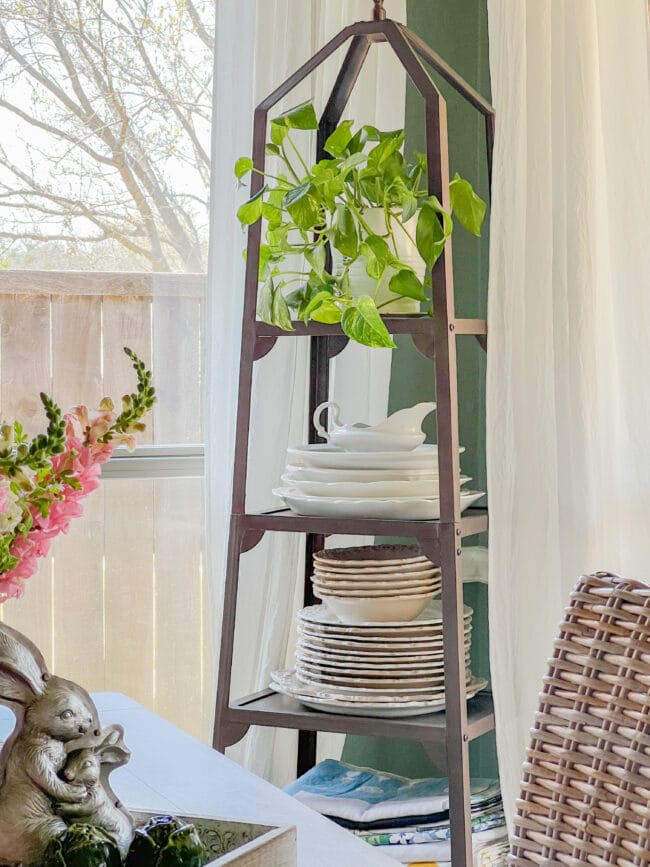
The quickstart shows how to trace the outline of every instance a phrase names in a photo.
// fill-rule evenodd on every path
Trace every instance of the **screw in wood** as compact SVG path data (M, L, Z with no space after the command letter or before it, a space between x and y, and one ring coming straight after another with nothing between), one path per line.
M374 0L373 20L378 21L382 21L386 19L386 12L383 5L384 0Z

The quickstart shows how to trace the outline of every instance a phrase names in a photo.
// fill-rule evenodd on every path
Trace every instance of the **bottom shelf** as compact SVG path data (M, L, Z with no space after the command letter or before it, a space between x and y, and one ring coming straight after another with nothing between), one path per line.
M446 733L446 714L442 712L413 717L402 718L358 717L350 715L325 713L308 709L295 699L269 690L231 702L227 715L227 721L233 723L305 730L404 738L426 742L444 742ZM492 693L484 690L468 702L468 732L470 741L494 729L495 724Z

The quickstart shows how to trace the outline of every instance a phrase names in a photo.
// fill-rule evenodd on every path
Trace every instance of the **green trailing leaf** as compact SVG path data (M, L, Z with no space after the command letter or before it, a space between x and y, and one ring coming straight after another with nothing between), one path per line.
M359 249L359 241L356 221L349 209L342 205L337 205L334 220L334 231L333 244L343 255L351 259L356 257Z
M267 240L271 249L278 248L278 254L281 259L280 251L287 252L287 236L292 227L291 224L284 222L280 226L274 227L269 227L267 231Z
M257 315L260 320L266 324L274 325L272 317L273 299L274 287L272 278L268 276L258 293L257 306Z
M289 128L285 124L272 122L270 130L271 140L272 146L276 148L279 155L281 154L281 147L289 132Z
M366 163L368 159L367 155L362 153L354 153L345 159L339 166L339 170L342 176L345 177L350 174L352 170Z
M395 348L395 345L378 311L374 300L369 296L360 296L343 314L341 323L344 333L350 338L364 345L372 347Z
M309 250L305 250L305 257L316 275L323 281L325 280L326 253L325 248L321 243L314 248Z
M418 201L417 196L409 191L406 191L403 196L402 215L402 222L405 223L409 220L416 214L418 207Z
M422 207L418 219L416 233L416 242L417 248L428 268L432 268L444 250L445 243L451 232L452 227L450 218L434 198L430 197Z
M399 130L388 134L376 147L369 152L368 159L369 164L379 167L383 167L383 164L396 152L400 149L404 141L405 134L404 130Z
M400 152L396 151L384 160L381 165L382 178L384 186L389 189L397 195L400 196L406 187L403 177L404 165L404 158Z
M258 296L257 315L261 321L267 324L278 327L286 331L294 331L291 319L289 308L282 292L281 286L277 286L272 278L269 277L263 285Z
M310 229L318 225L321 220L321 215L317 200L312 194L314 186L310 180L296 187L284 196L283 202L284 206L298 227L305 230Z
M336 324L340 322L342 317L342 312L339 306L332 300L323 300L321 304L313 311L311 313L311 318L316 321L327 324Z
M301 313L301 317L305 321L326 302L332 303L332 292L328 288L317 292L310 300Z
M272 125L285 126L285 127L303 130L314 130L318 129L318 122L314 107L310 101L306 101L293 108L286 111L272 120Z
M283 188L271 189L267 188L266 201L269 204L281 210L283 206L285 196L287 191Z
M240 180L248 174L254 167L254 163L252 159L248 157L242 157L237 160L235 166L235 174L237 179Z
M261 281L266 280L267 276L269 276L269 266L272 256L272 252L271 247L263 243L260 247L259 262L258 279Z
M379 236L371 235L361 244L359 250L366 260L366 271L369 276L377 280L381 279L386 268L394 258L385 240Z
M240 222L244 225L251 225L258 221L262 216L264 201L264 195L266 191L266 187L264 187L239 208L237 215Z
M299 202L311 193L314 188L312 181L308 180L286 193L283 197L283 206L288 209L294 204Z
M482 224L486 213L486 204L475 192L469 182L456 173L450 184L450 196L452 212L457 218L463 227L476 236L480 237Z
M421 301L427 301L422 282L417 277L412 270L402 269L392 276L389 282L389 290L398 295L415 299Z
M298 228L305 230L313 229L322 224L322 215L317 201L312 195L306 195L299 200L288 207L287 210Z
M292 324L290 312L282 291L281 287L274 288L272 303L272 312L273 324L286 331L293 331L294 329Z
M331 135L327 139L324 146L325 151L335 157L339 157L344 155L352 137L351 129L354 121L347 120L340 123Z
M290 292L285 295L285 301L290 308L297 309L307 302L309 287L305 286L301 286L301 287ZM303 318L300 315L299 313L299 318Z
M282 223L282 211L275 206L267 202L265 202L262 207L262 215L264 219L266 219L271 230L278 228Z

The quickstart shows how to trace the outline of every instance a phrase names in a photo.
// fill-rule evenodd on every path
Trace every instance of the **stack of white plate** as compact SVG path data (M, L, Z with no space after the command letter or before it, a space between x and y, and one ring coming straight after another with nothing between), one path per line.
M314 574L312 578L315 593L343 623L399 621L409 621L421 613L430 599L439 594L441 589L441 571L416 546L398 545L375 545L322 550L314 555Z
M444 710L445 692L441 602L433 600L415 620L407 622L344 624L323 605L306 607L298 613L298 635L295 670L272 672L271 689L296 698L308 707L332 713L350 713L355 715L388 717L411 716ZM469 699L486 686L488 681L473 677L469 668L472 609L465 606L466 694Z
M410 451L370 452L351 452L329 445L316 444L288 448L288 464L282 479L282 487L274 490L274 494L282 498L289 508L301 515L340 518L372 518L416 520L430 520L440 518L440 507L437 445L426 444ZM461 512L482 496L483 492L461 490ZM469 477L461 477L461 484L471 481Z

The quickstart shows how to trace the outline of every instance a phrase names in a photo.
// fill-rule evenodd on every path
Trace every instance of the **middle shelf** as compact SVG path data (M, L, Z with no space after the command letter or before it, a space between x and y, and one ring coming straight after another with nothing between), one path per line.
M300 516L287 509L279 509L273 511L247 514L238 516L242 529L316 534L321 535L359 535L415 538L419 540L434 542L438 541L444 524L440 520L424 521L377 519L373 518L335 518ZM488 514L487 509L476 508L467 510L461 517L460 524L462 537L468 537L488 531Z

